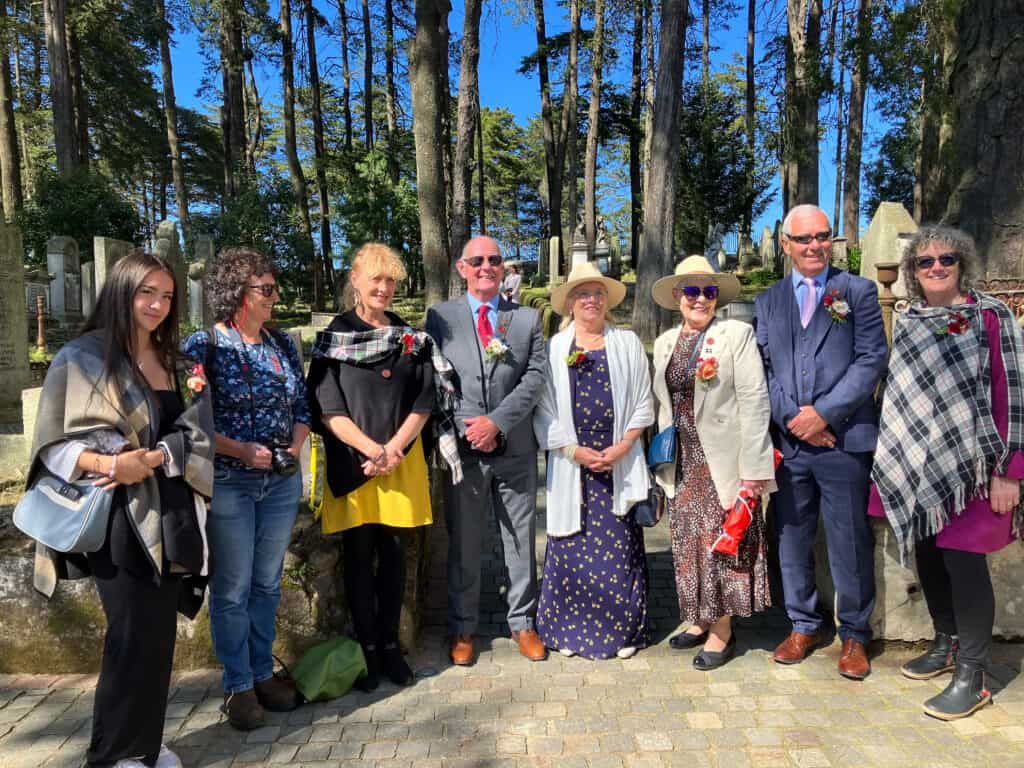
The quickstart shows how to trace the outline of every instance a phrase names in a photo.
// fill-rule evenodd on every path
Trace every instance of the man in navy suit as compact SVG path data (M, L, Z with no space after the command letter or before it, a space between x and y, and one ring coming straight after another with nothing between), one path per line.
M869 621L875 598L873 537L866 514L870 467L877 436L877 414L873 393L886 365L887 346L875 283L829 266L832 235L827 215L815 205L799 205L789 212L782 225L782 248L792 261L792 273L757 298L755 309L757 339L765 366L771 402L773 440L785 456L777 476L779 489L772 501L778 538L785 604L793 632L776 648L772 659L781 664L798 664L822 639L822 614L818 611L813 550L820 512L825 528L830 568L835 588L842 649L838 666L841 675L861 680L871 672L865 646L871 641Z

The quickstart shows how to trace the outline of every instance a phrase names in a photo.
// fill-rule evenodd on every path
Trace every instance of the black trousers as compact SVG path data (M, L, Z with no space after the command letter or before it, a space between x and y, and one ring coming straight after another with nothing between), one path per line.
M405 584L405 544L401 529L381 524L364 524L342 532L343 552L344 582L357 640L364 645L385 645L397 642L402 602Z
M916 542L916 564L927 604L936 632L959 636L959 661L985 665L988 660L995 614L995 598L985 554L936 547L935 536Z
M176 636L176 615L181 585L180 577L165 575L158 586L151 576L143 577L112 563L108 546L88 558L107 620L107 627L100 673L96 687L91 741L87 753L87 764L92 767L109 766L124 758L140 758L148 765L154 765L161 746Z

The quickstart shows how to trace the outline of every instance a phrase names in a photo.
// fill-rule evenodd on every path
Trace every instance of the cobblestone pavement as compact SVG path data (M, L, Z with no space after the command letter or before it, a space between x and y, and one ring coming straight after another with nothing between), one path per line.
M739 656L723 668L705 674L691 668L692 652L674 652L666 642L678 623L666 524L648 532L654 646L627 660L591 661L557 655L536 664L522 658L507 636L498 595L501 570L497 550L488 558L481 652L475 667L456 668L446 661L443 633L443 566L436 566L430 586L432 602L420 648L409 658L419 677L415 686L401 690L388 683L372 695L353 692L333 702L306 706L290 714L268 714L268 726L248 734L231 730L217 709L221 701L218 672L188 672L175 677L166 721L166 740L188 766L296 765L311 768L408 766L605 768L663 766L735 768L903 766L1024 768L1024 682L1016 679L1024 645L998 644L994 650L995 703L968 719L947 725L922 715L919 703L945 685L946 677L926 683L903 679L897 668L916 651L899 643L874 648L873 674L861 683L844 680L835 672L839 642L816 652L799 666L773 665L769 652L788 630L778 609L738 624ZM88 743L94 676L0 676L0 768L79 766Z

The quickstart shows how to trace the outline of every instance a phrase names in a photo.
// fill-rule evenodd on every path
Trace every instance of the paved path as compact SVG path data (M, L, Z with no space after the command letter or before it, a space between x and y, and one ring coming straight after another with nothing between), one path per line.
M386 683L373 695L353 693L330 703L306 706L291 714L269 715L266 728L246 734L231 730L219 713L219 674L209 671L178 675L172 689L165 738L189 766L297 765L312 768L408 766L606 768L660 766L743 768L851 766L1024 767L1024 681L1015 678L1024 654L1024 645L997 645L995 671L1004 686L993 705L969 719L948 725L922 715L919 703L946 682L909 682L897 670L914 650L897 644L878 650L872 675L861 684L844 680L835 671L839 643L817 652L801 665L783 668L770 662L770 650L785 635L785 623L778 610L739 624L739 657L722 669L702 674L691 667L692 652L671 652L665 639L677 626L666 524L647 538L652 578L651 608L655 646L630 659L595 662L556 655L541 664L523 660L506 635L499 598L500 562L496 550L487 562L486 636L476 666L455 668L446 661L441 621L443 596L435 597L421 646L410 660L421 676L415 687L400 690ZM79 766L88 740L94 678L90 677L0 676L0 768Z

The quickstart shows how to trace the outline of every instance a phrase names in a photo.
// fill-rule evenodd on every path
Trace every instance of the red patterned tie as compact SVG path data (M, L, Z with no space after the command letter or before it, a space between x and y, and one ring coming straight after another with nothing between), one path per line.
M479 307L479 316L477 326L482 345L486 347L493 337L493 328L489 319L488 314L490 307L485 304Z

